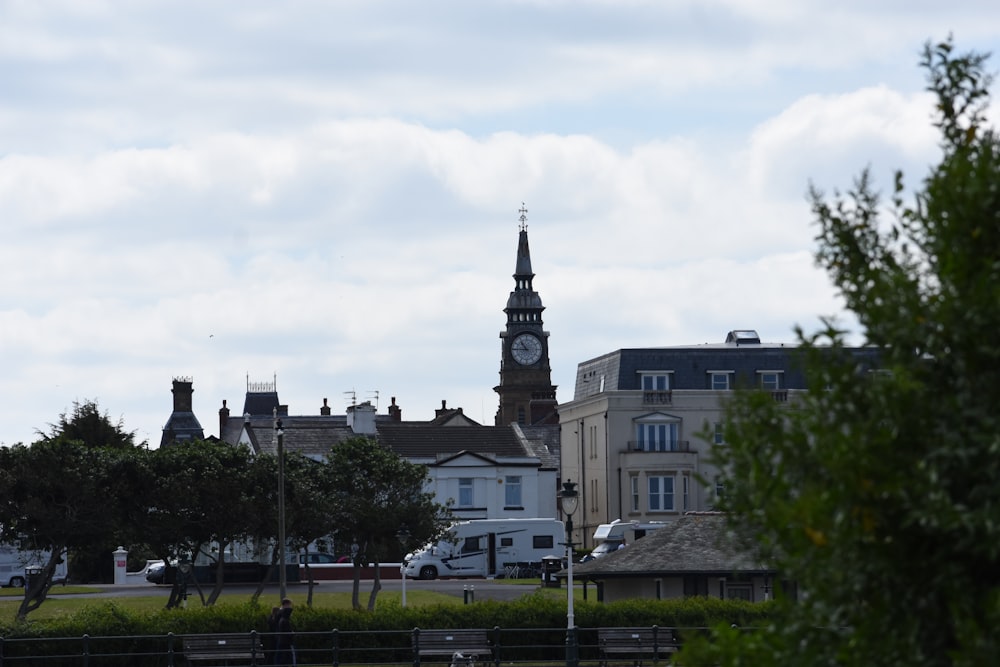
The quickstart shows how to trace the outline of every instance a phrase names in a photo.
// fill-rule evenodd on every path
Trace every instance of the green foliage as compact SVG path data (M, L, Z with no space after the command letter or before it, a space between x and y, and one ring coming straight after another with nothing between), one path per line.
M441 520L447 518L447 508L435 502L433 494L423 491L427 475L426 466L410 463L375 441L365 437L354 437L341 442L332 448L326 468L334 491L333 518L338 528L337 539L360 545L356 565L365 561L378 563L400 553L401 547L397 535L402 526L407 526L410 544L424 544L441 534L444 527ZM373 610L376 598L374 589L367 608ZM356 579L355 605L360 608Z
M1000 647L995 630L1000 620L1000 484L1000 432L996 410L1000 397L1000 260L1000 144L994 131L983 126L989 83L983 54L956 55L950 42L925 48L922 64L928 71L928 88L936 94L943 160L927 176L912 205L905 205L902 175L897 175L892 202L893 220L888 223L866 172L851 191L828 204L815 188L811 194L819 228L817 257L862 325L867 342L878 350L882 372L869 374L845 348L845 334L832 326L810 337L800 333L811 392L789 411L758 393L739 394L730 407L726 439L717 461L727 472L725 505L734 523L757 531L761 549L805 593L796 601L780 598L775 622L752 634L720 629L711 646L692 647L688 664L904 665L972 665L993 663Z
M498 638L503 650L503 662L558 661L564 658L566 611L565 602L536 592L513 602L483 601L470 604L436 604L402 608L397 601L380 605L375 612L297 607L293 619L297 635L297 647L304 652L315 650L325 658L320 662L327 665L335 629L343 663L376 662L410 662L412 629L501 628ZM0 623L0 635L6 639L5 658L13 659L29 651L36 656L58 654L61 646L53 638L90 636L96 649L140 653L164 652L167 634L266 631L265 617L269 610L254 603L233 604L142 612L128 609L123 602L105 601L89 605L74 615L50 621L7 625ZM693 641L708 623L742 624L752 619L757 625L768 622L770 605L704 598L692 598L684 600L634 600L606 604L590 601L578 604L577 621L580 628L581 657L589 661L598 659L595 627L638 626L676 627L683 618L694 622L681 633ZM100 662L133 666L163 664L162 656L144 659L133 655L118 662ZM27 648L15 640L24 638L45 639ZM45 665L60 665L56 659L47 657Z
M125 449L137 446L135 440L135 431L125 431L123 419L114 424L106 412L102 414L95 401L86 401L82 403L74 402L72 414L62 413L57 424L50 424L49 434L41 434L44 441L62 440L79 442L88 447L101 448ZM138 446L145 446L146 442L141 442Z

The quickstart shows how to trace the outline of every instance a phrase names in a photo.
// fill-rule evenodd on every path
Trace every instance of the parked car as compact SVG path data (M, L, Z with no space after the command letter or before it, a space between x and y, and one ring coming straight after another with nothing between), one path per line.
M146 577L145 577L148 582L156 584L162 584L164 583L166 567L164 563L161 562L157 564L152 564L148 566Z
M327 564L341 562L334 555L326 553L315 552L311 552L307 554L299 554L299 564L302 565L306 564L308 555L308 562L310 565L315 564Z

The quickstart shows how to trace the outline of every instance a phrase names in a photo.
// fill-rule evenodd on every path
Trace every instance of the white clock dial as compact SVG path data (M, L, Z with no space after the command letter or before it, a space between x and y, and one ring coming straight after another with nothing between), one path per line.
M542 355L542 343L536 336L529 334L521 334L514 339L511 346L511 353L515 361L522 365L530 365L538 362Z

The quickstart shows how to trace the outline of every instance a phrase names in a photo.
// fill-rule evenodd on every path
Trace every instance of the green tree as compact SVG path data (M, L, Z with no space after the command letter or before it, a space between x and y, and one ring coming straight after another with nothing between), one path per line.
M44 441L59 440L77 441L89 447L102 447L118 449L130 449L138 445L144 447L148 444L144 441L140 443L135 442L135 431L125 431L123 419L113 424L107 412L102 414L95 401L86 400L82 403L74 402L71 414L62 413L57 424L50 424L49 434L38 432Z
M148 509L145 524L145 539L166 562L204 554L214 562L216 578L214 586L207 599L198 581L192 581L203 604L213 604L221 592L226 549L233 541L242 540L253 533L255 526L253 497L258 491L251 482L251 456L247 447L208 441L177 442L153 451L150 463L152 477L145 496L145 504ZM180 603L181 588L178 580L166 605L172 608Z
M993 665L1000 652L1000 437L997 408L1000 399L1000 209L1000 141L983 122L991 79L985 70L986 54L956 54L950 41L925 47L921 64L928 72L928 89L936 95L942 157L908 205L901 174L897 174L888 219L866 172L846 195L835 193L831 203L813 187L810 197L819 226L817 258L859 320L867 343L878 349L881 371L865 374L845 348L847 335L832 325L813 335L799 333L811 386L807 397L787 412L759 394L739 394L732 403L725 448L720 448L718 461L727 472L725 506L734 524L755 532L761 549L800 590L798 599L780 598L781 618L757 633L720 632L712 646L695 642L685 652L685 664L826 665Z
M378 571L378 563L391 554L399 553L401 546L397 537L401 527L406 525L412 545L425 543L441 534L449 513L447 508L435 502L432 494L424 490L427 474L426 466L410 463L375 441L364 437L353 437L333 446L327 465L336 501L337 539L357 544L359 551L354 561L355 573L352 601L355 609L359 609L360 568L363 563L372 562L375 566L375 577L367 608L373 610L381 586Z
M33 549L48 555L41 577L27 588L25 596L16 616L22 620L45 601L56 566L68 552L93 550L96 545L112 543L119 525L112 487L114 481L107 473L115 467L113 461L122 451L87 447L76 441L51 440L38 442L30 446L17 445L3 450L2 463L5 472L0 481L0 542L19 544L22 549Z
M313 543L329 537L336 529L336 500L325 464L296 453L285 452L285 519L286 539L289 550L295 552L304 551ZM259 544L272 544L270 565L255 594L255 600L262 594L266 582L273 580L279 557L277 538L277 457L269 454L255 456L252 463L251 484L254 490L252 515L254 525L251 536ZM306 569L308 580L307 605L311 606L315 584L307 562Z

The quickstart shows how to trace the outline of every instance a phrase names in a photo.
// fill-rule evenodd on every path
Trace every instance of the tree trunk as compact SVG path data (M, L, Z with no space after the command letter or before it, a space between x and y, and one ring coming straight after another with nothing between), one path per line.
M18 609L17 616L17 621L25 621L28 614L38 608L45 600L51 585L55 569L65 548L60 545L52 549L47 563L43 566L41 575L35 578L30 584L26 581L25 595Z
M377 557L373 562L374 572L373 584L368 603L368 612L374 612L377 595L381 588L380 569Z
M352 592L352 608L357 611L361 610L359 591L360 593L360 581L361 567L357 556L354 561L354 574Z

